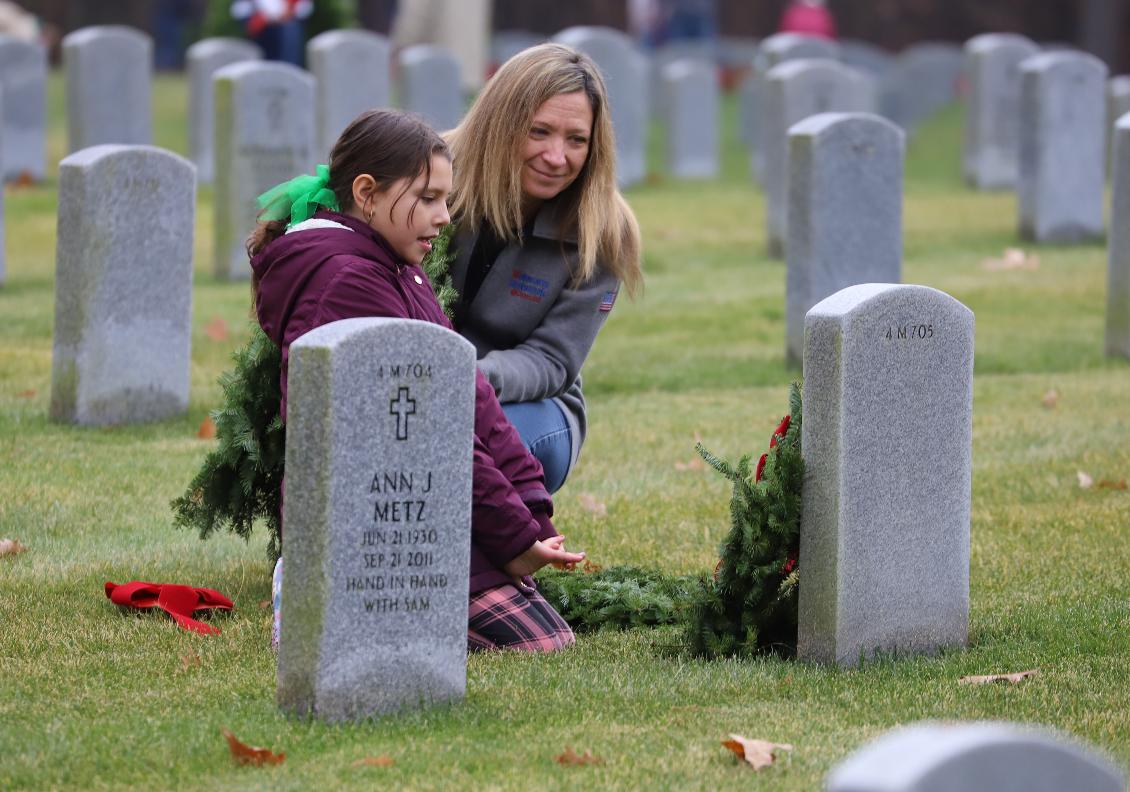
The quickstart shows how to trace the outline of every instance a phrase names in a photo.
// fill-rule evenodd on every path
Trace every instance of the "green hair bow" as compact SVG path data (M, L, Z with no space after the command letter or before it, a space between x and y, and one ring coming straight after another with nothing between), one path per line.
M269 221L286 220L292 225L308 220L321 206L333 211L340 211L334 192L328 188L330 174L327 165L321 164L316 166L316 175L304 174L267 190L257 198L257 204L262 210L259 216L260 221Z

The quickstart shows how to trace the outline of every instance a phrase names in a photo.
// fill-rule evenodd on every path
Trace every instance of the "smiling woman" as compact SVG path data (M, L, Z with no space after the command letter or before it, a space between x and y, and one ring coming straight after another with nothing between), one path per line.
M455 159L452 210L457 229L454 241L457 254L450 271L461 300L456 307L455 328L476 346L480 366L526 445L542 464L551 493L561 486L576 462L586 431L585 405L581 385L581 368L601 327L615 304L622 282L632 294L641 281L639 231L634 216L616 187L613 136L605 88L598 70L588 57L564 45L544 44L519 53L504 64L482 91L461 125L447 135Z

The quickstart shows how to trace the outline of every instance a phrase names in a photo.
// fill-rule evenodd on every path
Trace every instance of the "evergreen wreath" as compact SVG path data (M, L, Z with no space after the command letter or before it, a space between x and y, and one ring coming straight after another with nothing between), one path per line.
M691 654L704 657L747 656L771 650L787 655L795 653L797 631L798 557L803 465L801 454L802 392L798 382L790 388L790 411L771 436L769 449L753 465L751 453L742 457L736 466L716 457L698 443L697 450L707 463L733 483L730 511L731 528L720 548L720 559L712 576L673 576L633 566L617 566L604 569L587 564L572 573L546 569L538 573L539 590L575 630L582 631L679 624L685 631L684 645Z
M224 527L249 541L256 520L265 520L269 536L267 554L272 563L281 554L281 519L280 498L285 460L285 428L280 415L281 351L256 323L252 322L249 342L233 353L234 367L218 379L225 399L223 407L210 413L216 427L217 448L209 453L184 494L171 502L176 527L196 529L203 540ZM452 316L457 295L448 269L455 255L448 250L454 226L448 224L436 239L422 266L446 315Z
M749 655L769 649L792 655L796 649L799 572L797 568L804 463L801 454L802 396L800 384L793 382L790 391L790 411L771 436L769 452L761 455L755 467L751 467L752 455L744 455L735 467L716 457L698 444L699 452L712 467L733 482L730 531L720 548L720 560L711 579L703 579L688 627L687 646L694 655L708 656Z

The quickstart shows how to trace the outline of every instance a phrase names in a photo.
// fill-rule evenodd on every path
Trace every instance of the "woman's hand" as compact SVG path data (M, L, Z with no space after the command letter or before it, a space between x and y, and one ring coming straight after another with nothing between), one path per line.
M586 554L569 552L564 550L564 541L565 537L558 535L545 540L538 540L527 550L510 561L503 568L506 573L517 580L524 576L532 574L547 564L555 564L569 565L578 563L584 560Z

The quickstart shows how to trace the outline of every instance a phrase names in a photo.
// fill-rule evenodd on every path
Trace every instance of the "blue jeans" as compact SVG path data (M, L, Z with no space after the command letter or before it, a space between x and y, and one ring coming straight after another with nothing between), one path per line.
M519 434L523 442L544 467L547 490L551 493L556 492L563 484L569 471L571 459L571 431L562 410L552 399L533 402L502 403L502 409Z

